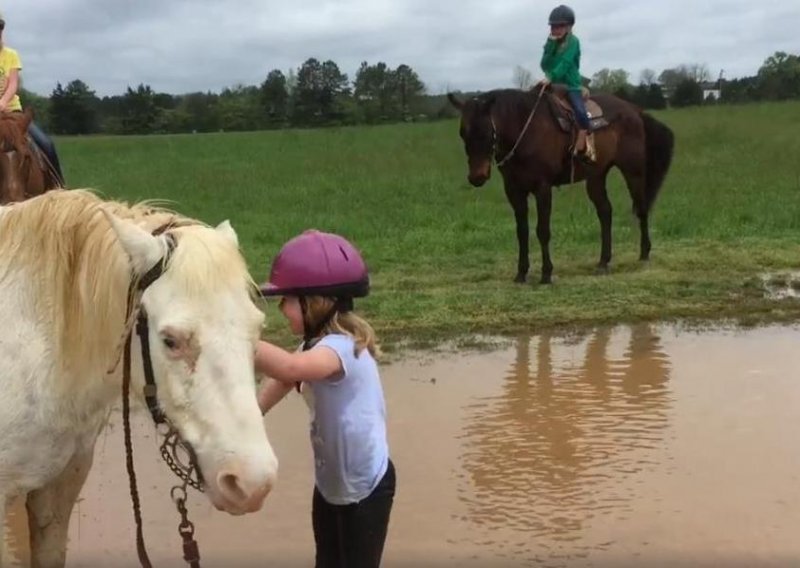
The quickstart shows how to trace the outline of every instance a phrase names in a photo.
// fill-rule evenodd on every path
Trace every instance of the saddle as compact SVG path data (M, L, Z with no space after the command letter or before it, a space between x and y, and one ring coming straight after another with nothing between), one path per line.
M559 126L563 131L568 133L576 131L578 129L573 108L568 98L566 85L552 85L547 95L548 102L550 106L551 111ZM588 96L588 90L583 90L584 103L590 119L591 130L595 131L603 128L609 126L611 121L597 101Z

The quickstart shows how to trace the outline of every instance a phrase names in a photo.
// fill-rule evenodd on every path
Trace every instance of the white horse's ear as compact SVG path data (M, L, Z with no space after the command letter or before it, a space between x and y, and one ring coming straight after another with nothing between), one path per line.
M216 227L216 230L227 238L238 248L239 246L238 237L236 232L230 223L229 220L225 220Z
M165 246L161 239L152 235L132 222L122 219L103 209L101 210L109 222L121 245L130 258L133 270L138 274L143 274L157 263L165 253Z

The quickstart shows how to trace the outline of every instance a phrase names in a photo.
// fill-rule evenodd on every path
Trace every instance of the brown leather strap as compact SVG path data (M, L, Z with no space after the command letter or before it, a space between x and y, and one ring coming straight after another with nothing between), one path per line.
M136 540L137 552L140 563L143 568L153 568L148 556L144 542L140 503L134 466L130 419L130 414L131 350L131 335L129 335L125 345L123 358L123 416L124 438L126 454L126 465L129 478L131 496L136 528Z

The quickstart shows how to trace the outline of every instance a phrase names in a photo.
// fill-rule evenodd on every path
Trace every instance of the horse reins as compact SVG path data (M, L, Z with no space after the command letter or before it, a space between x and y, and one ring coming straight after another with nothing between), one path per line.
M498 168L504 165L514 156L517 149L523 138L526 134L545 91L547 85L542 85L535 103L531 111L523 128L511 149L502 160L497 160L497 129L493 118L490 117L492 126L493 146L494 157Z
M156 426L165 426L164 439L160 449L162 458L183 483L172 488L170 494L181 517L178 527L183 543L184 560L193 568L199 568L199 547L194 538L194 525L189 521L186 505L187 485L203 492L203 479L195 455L190 445L183 441L158 404L157 392L149 346L149 331L147 315L140 303L142 293L164 273L177 243L173 234L165 232L178 225L169 223L157 229L151 234L156 235L166 233L167 250L162 259L138 280L132 278L128 294L126 314L126 335L123 353L123 379L122 383L123 419L127 469L130 483L130 490L136 528L136 541L138 558L143 568L152 568L144 542L140 502L134 468L130 418L131 348L133 332L130 320L136 315L136 333L140 340L145 383L143 391L146 404ZM189 465L184 465L177 454L180 449L189 455Z

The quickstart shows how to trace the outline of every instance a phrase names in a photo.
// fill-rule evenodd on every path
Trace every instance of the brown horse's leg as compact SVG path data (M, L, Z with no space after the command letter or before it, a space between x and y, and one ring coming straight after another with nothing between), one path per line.
M552 188L548 185L542 185L537 190L535 194L537 206L537 237L540 243L542 260L541 283L548 284L552 282L552 277L553 265L550 258L549 245L551 235L550 230L551 205L552 201Z
M633 204L633 209L639 220L640 228L640 255L639 260L644 261L648 261L651 248L651 243L649 235L649 227L647 206L645 202L645 196L646 180L644 174L633 173L626 170L621 170L627 185Z
M605 173L600 176L595 176L587 178L587 190L589 198L594 204L601 227L601 253L599 262L597 268L600 273L608 273L608 265L611 259L611 236L612 214L612 206L608 198L606 187L606 177Z
M507 198L513 209L516 223L516 231L518 243L518 271L514 281L518 283L525 283L529 267L529 235L528 212L528 192L510 186L506 183L505 190Z
M651 248L651 242L649 236L649 230L648 217L647 213L645 213L639 217L640 225L640 254L639 261L648 261Z

